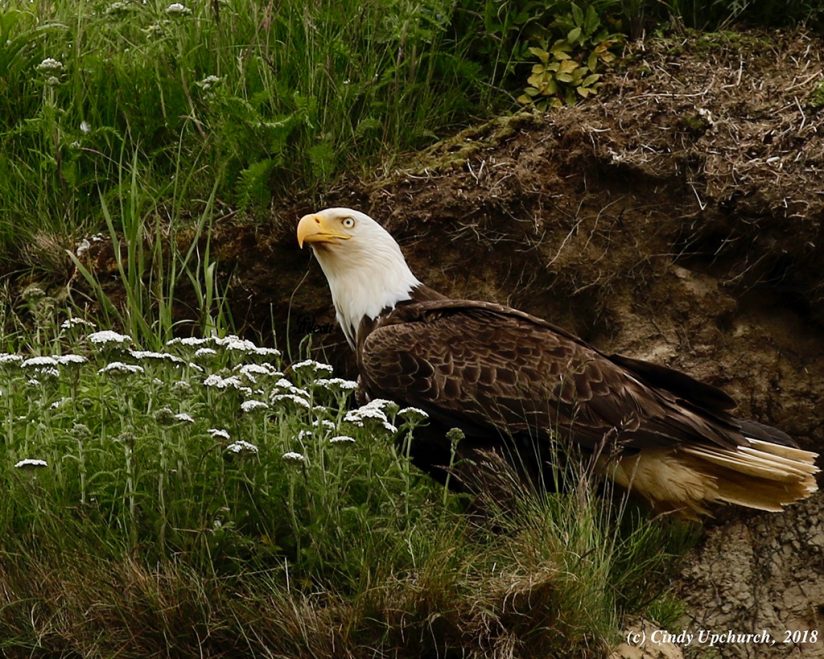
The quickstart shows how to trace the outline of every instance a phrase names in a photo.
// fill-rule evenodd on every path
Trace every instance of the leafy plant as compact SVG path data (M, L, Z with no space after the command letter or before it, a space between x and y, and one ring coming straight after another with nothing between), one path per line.
M530 105L559 107L564 103L572 106L581 98L587 98L601 86L599 68L614 61L617 56L610 50L624 39L622 35L610 33L593 5L589 5L585 11L572 2L570 12L557 17L549 27L547 36L543 38L540 46L529 47L529 52L539 60L533 67L524 92L517 100L524 105Z

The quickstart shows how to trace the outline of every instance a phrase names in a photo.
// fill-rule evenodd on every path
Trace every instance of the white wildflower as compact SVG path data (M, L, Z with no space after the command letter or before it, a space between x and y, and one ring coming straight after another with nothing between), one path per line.
M270 364L245 364L235 367L235 370L239 371L242 375L254 381L254 376L265 376L282 378L283 374Z
M47 461L40 459L24 459L17 462L14 466L19 469L24 469L31 470L35 469L44 468L48 466Z
M110 330L105 330L101 331L95 332L87 336L88 340L97 345L119 345L128 344L132 341L130 337Z
M248 352L252 352L258 347L252 342L235 336L231 336L221 341L216 341L217 345L224 347L228 351L241 352L245 353Z
M221 78L217 76L213 75L209 75L200 81L196 83L199 87L205 91L209 91L213 87L221 82Z
M166 14L176 16L182 16L191 14L191 10L187 7L180 3L171 3L166 9Z
M87 327L91 329L95 329L95 324L82 318L73 317L67 319L61 324L60 329L67 330L80 326ZM90 243L84 239L85 244L87 245L87 250L90 246ZM77 255L81 257L80 247L78 247Z
M206 371L200 366L192 362L189 362L188 365L189 368L200 373L202 373Z
M376 398L369 401L364 407L378 409L382 411L387 410L391 410L392 406L397 406L397 404L393 402L386 399Z
M174 338L166 342L166 346L182 345L189 347L198 347L211 342L211 338L193 337L186 337L182 338Z
M65 404L65 403L70 402L71 399L67 397L64 397L52 403L51 402L50 409L57 409Z
M87 134L91 132L91 127L90 125L87 121L83 120L85 121L81 121L79 128L80 128L81 133L86 134Z
M250 413L258 410L262 410L269 409L269 405L265 402L256 400L246 400L241 405L241 410L245 413Z
M309 410L311 407L309 401L306 399L294 394L275 394L270 398L271 402L276 403L283 401L290 401L299 407Z
M250 443L243 440L238 440L226 446L226 451L231 453L238 454L248 453L249 454L258 454L258 447Z
M307 460L306 460L305 456L300 453L290 451L283 454L282 458L286 463L296 465L301 465L305 464Z
M144 28L143 31L146 35L151 36L158 36L164 34L164 28L161 24L153 23Z
M180 358L171 354L152 351L134 350L128 350L129 354L134 358L138 360L152 360L167 361L174 364L184 364L185 362Z
M224 389L233 388L239 390L252 392L248 388L243 386L241 380L236 376L230 376L225 378L217 374L210 374L203 382L204 386L223 390Z
M219 438L227 440L231 439L230 438L230 434L224 429L215 428L211 428L206 431L214 438Z
M173 418L177 421L189 423L194 423L195 421L193 417L186 413L176 413Z
M333 445L339 445L354 444L356 440L350 436L344 435L339 435L333 437L329 439L329 443Z
M330 374L334 371L331 365L316 361L311 359L308 359L295 364L291 367L294 372L306 372L310 374L325 373Z
M277 359L281 356L281 352L278 349L265 347L257 347L251 352L258 356L264 357L268 357Z
M61 365L65 366L76 365L81 365L87 362L87 358L81 355L73 354L64 354L66 355L61 355L56 358L57 362Z
M39 356L37 357L29 358L22 362L21 366L24 368L34 367L41 368L58 366L58 361L54 357L48 356Z
M127 364L117 361L110 363L98 370L98 374L112 373L127 374L144 373L144 369L140 365Z
M192 387L190 383L184 380L179 380L174 382L172 386L173 390L184 393L191 393Z
M321 427L327 429L334 430L336 426L333 422L327 419L317 419L312 422L313 427Z
M197 359L205 359L210 358L217 355L217 351L211 348L206 347L202 347L195 350L194 357Z
M106 10L105 14L114 14L126 11L128 8L127 2L116 1L111 4Z
M23 361L23 357L19 355L11 353L0 353L0 366L11 364L15 364L19 363Z
M285 378L280 378L272 387L277 391L284 391L290 394L308 399L310 398L309 392L301 388L296 386L287 379Z
M45 58L37 67L38 72L55 72L59 73L63 70L63 66L62 62L53 58Z
M54 76L49 76L45 81L47 86L54 87L60 85L60 80L58 77Z
M315 381L314 385L322 387L334 391L353 391L358 388L357 382L336 377L334 378L321 378Z
M379 407L368 404L360 408L347 412L344 418L344 421L363 428L365 421L376 421L390 433L396 432L397 428L389 422L384 412Z
M222 376L215 374L210 374L203 382L204 386L209 387L221 387L223 380Z
M55 367L47 367L43 368L37 368L37 375L56 378L60 376L59 370Z
M27 385L35 387L40 385L41 383L38 379L34 378L29 378L31 379L27 380Z
M301 443L303 440L311 438L313 436L313 432L311 430L305 429L298 432L297 439Z
M426 419L430 416L424 410L414 407L406 407L398 411L399 416L405 417L408 421L416 423Z
M21 295L26 301L33 301L42 298L46 296L46 292L42 288L35 284L32 284L25 288Z

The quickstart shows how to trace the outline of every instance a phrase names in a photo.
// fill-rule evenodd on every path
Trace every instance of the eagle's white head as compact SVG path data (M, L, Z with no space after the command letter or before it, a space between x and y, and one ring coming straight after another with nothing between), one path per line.
M409 268L398 244L386 230L364 213L346 208L331 208L301 217L297 229L298 245L310 244L329 284L338 320L351 347L355 349L357 342L357 331L363 318L375 319L385 307L393 308L398 302L410 299L412 290L421 284Z

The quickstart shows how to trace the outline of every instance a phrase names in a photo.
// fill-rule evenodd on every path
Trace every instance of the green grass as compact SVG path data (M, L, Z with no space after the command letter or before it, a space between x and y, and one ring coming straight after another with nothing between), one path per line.
M457 122L482 112L490 95L474 65L463 57L462 38L449 29L456 4L450 0L430 0L426 2L332 1L263 3L250 0L190 3L191 11L172 13L167 2L16 2L6 3L0 26L0 248L20 245L39 231L67 236L102 226L101 197L113 208L129 183L118 178L125 157L139 173L140 196L162 203L172 198L184 177L200 183L189 187L190 199L207 199L214 186L219 203L244 208L264 208L274 194L314 187L347 167L424 143Z
M540 496L525 492L505 469L498 473L511 494L502 500L483 497L470 507L468 496L452 494L409 465L404 446L419 418L390 404L381 406L387 421L363 420L350 409L351 384L327 382L330 368L314 363L286 368L277 352L231 338L172 343L155 354L136 353L133 342L96 344L87 325L57 325L64 312L56 302L40 295L27 303L40 333L21 330L1 337L8 352L0 355L0 424L4 449L0 464L0 651L142 656L158 653L254 654L315 652L417 656L422 649L463 651L483 656L507 643L526 652L570 649L595 656L615 639L623 613L674 610L666 593L667 565L684 544L681 527L654 521L596 495L586 474L570 474L569 493ZM46 461L43 467L16 466L25 459ZM64 361L25 362L36 355ZM77 364L67 363L67 354L82 357Z

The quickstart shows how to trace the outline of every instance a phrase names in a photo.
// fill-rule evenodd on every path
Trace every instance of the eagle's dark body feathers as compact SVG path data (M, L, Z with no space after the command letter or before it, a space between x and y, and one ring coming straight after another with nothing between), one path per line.
M417 465L436 473L449 463L450 446L443 439L444 431L456 426L466 434L466 446L460 455L471 458L477 451L504 448L511 439L527 472L542 471L535 462L545 459L550 434L580 446L586 451L631 456L645 449L659 450L700 445L708 449L732 451L754 439L790 447L794 442L779 429L736 418L729 413L736 403L721 390L675 370L619 355L607 355L562 329L529 314L492 303L446 298L423 286L408 300L362 324L356 353L362 386L369 398L387 398L420 408L429 414L433 424L414 452Z

